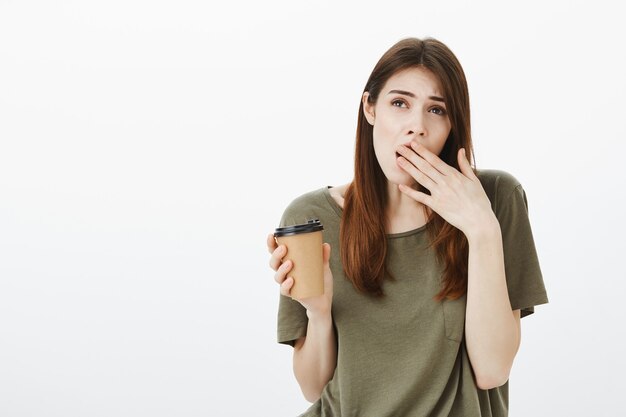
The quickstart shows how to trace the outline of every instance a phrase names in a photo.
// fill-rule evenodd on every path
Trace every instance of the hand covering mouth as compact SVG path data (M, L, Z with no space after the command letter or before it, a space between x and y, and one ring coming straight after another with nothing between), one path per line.
M411 143L410 142L408 143L401 145L412 151ZM395 154L396 154L396 158L401 157L399 156L403 156L401 154L396 151Z

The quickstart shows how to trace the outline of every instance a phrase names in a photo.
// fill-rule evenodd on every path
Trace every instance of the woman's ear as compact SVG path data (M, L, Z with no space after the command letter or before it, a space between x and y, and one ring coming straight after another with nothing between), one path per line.
M373 126L374 124L375 118L374 105L373 105L368 102L369 92L367 92L367 91L363 93L362 100L364 114L369 124Z

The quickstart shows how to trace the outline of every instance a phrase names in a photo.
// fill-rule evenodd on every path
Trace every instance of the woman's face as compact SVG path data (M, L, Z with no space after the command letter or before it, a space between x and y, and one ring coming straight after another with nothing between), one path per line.
M398 165L396 148L402 144L410 148L410 143L413 139L435 154L440 155L452 127L447 113L440 83L436 76L428 70L420 67L413 67L398 72L388 79L381 91L376 104L372 105L367 102L368 92L364 93L362 98L366 118L373 127L373 145L378 162L389 182L397 184L414 185L416 181Z

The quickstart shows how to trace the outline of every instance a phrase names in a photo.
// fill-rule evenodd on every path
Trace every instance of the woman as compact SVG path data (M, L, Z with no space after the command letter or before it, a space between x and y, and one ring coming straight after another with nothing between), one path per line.
M300 196L289 205L282 216L281 226L302 223L317 217L324 226L324 295L300 300L290 299L292 262L282 262L287 248L277 245L271 234L267 240L271 264L281 291L278 318L278 342L294 346L293 371L306 399L314 403L303 416L508 416L508 377L521 341L520 318L533 313L534 306L548 302L528 218L526 196L520 183L508 172L492 170L474 170L470 164L472 148L468 89L464 73L456 57L445 45L434 39L408 38L396 43L379 59L363 91L357 129L354 180L348 184L316 190Z

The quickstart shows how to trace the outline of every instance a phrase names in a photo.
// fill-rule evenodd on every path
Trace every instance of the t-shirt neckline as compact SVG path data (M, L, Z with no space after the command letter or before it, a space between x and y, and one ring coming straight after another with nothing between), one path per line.
M341 219L343 213L343 209L334 199L330 194L330 188L334 187L328 185L323 188L323 193L327 201L333 210L337 215ZM386 234L387 238L393 239L405 237L420 233L426 230L427 224L425 224L417 228L403 232L390 234Z

